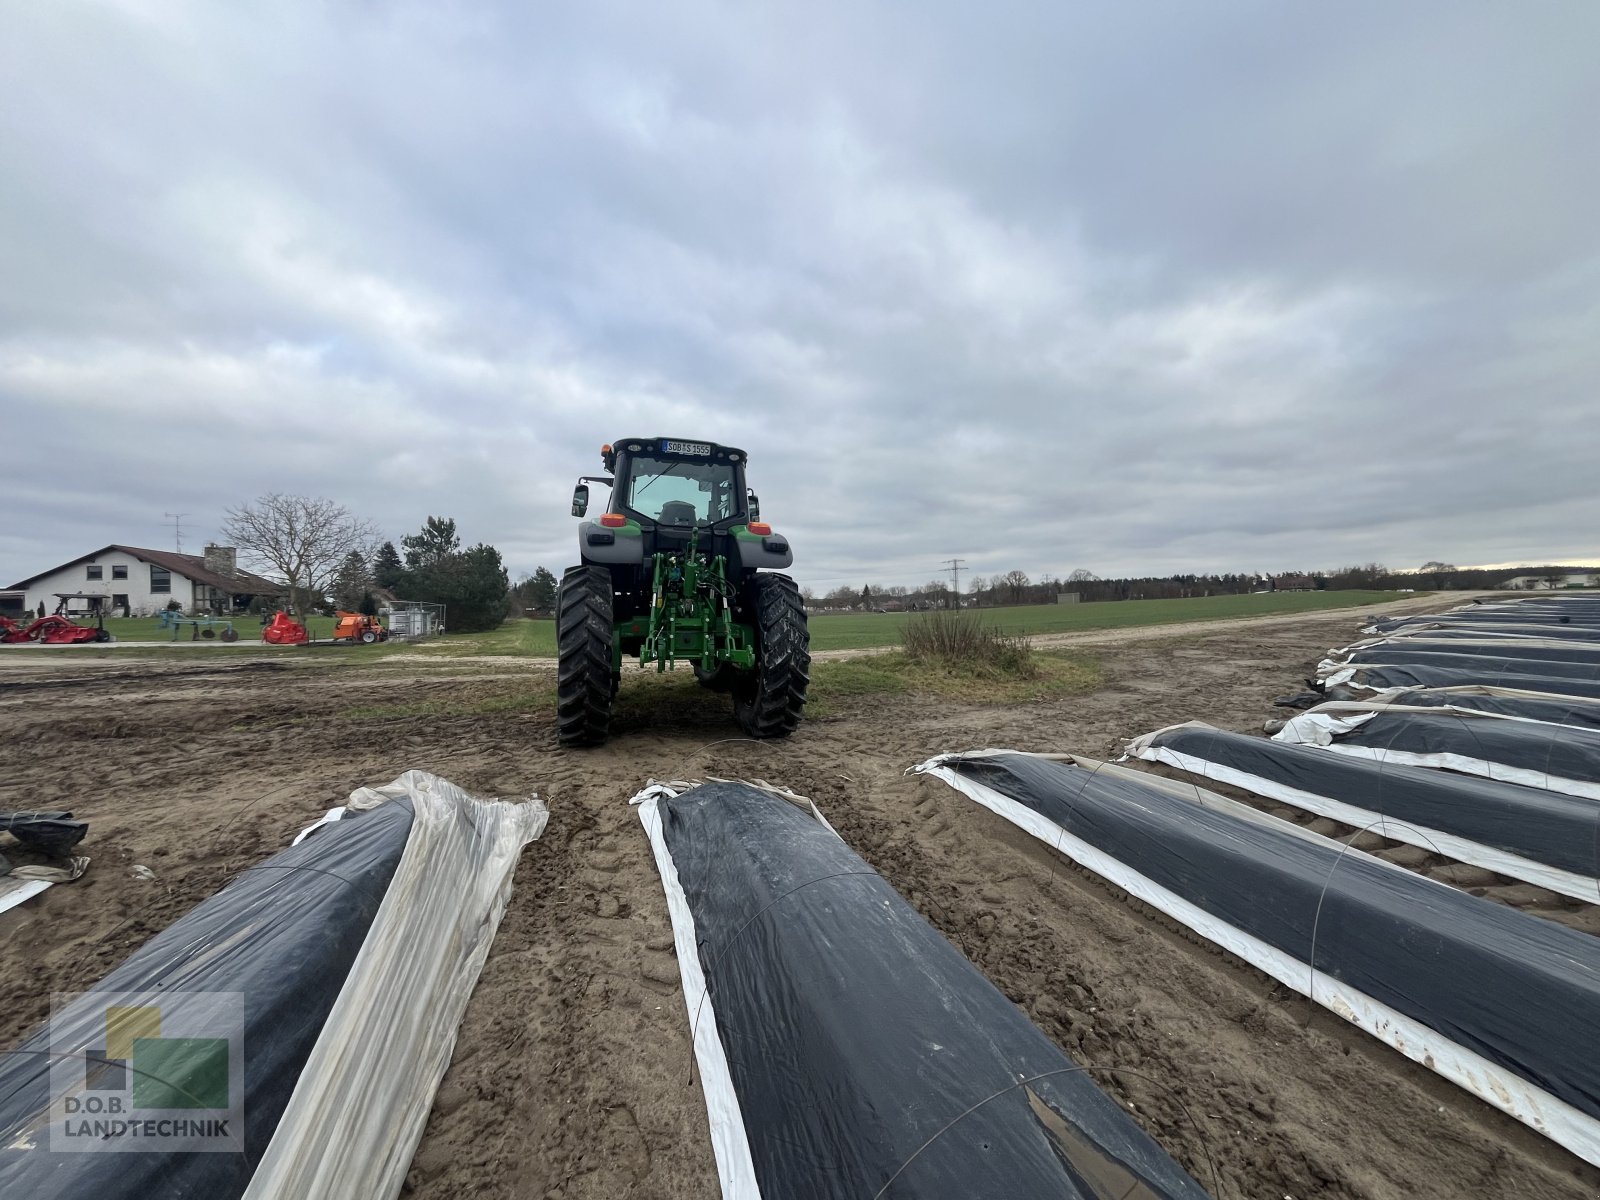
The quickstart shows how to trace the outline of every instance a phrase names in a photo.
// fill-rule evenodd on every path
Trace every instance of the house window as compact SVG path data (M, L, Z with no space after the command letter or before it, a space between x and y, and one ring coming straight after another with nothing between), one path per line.
M86 579L89 581L100 581L103 577L101 565L89 565L86 569Z
M171 592L171 572L166 568L153 565L150 568L150 593L155 594L167 594Z
M126 564L116 564L112 566L112 580L126 580L128 577L128 568Z

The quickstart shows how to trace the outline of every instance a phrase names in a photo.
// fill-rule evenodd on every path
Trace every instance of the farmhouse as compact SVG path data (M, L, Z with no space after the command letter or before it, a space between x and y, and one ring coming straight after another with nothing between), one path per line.
M70 614L151 615L177 601L184 612L206 611L227 615L244 610L255 596L272 597L283 592L282 584L238 569L235 548L209 545L201 556L112 544L14 584L0 595L23 612L36 612L42 603L47 613L59 611Z
M1254 582L1251 589L1253 593L1314 591L1319 589L1318 580L1306 574L1284 574L1277 576L1262 576Z

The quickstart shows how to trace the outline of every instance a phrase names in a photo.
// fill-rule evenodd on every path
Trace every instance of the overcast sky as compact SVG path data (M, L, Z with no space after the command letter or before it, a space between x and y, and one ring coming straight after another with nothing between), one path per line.
M1128 573L1600 559L1600 6L1589 0L1519 4L1031 3L493 4L0 1L0 438L5 462L0 574L9 582L110 542L171 548L170 512L184 512L185 550L215 536L225 509L270 490L332 496L397 538L438 513L501 550L513 575L576 561L570 490L606 440L664 434L745 447L766 518L792 537L803 584L920 583L954 555L976 572Z

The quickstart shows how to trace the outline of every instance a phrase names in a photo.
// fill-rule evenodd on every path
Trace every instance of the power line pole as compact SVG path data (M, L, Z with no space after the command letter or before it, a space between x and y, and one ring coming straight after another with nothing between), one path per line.
M964 568L964 560L955 558L949 560L942 560L942 564L950 568L953 584L953 595L952 608L959 608L960 602L959 572Z
M177 553L182 553L182 540L181 519L190 514L165 512L164 517L172 520L174 527L175 545Z

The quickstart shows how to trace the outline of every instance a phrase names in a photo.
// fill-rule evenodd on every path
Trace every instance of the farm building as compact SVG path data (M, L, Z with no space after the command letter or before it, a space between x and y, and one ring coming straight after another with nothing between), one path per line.
M1251 590L1255 593L1280 592L1295 592L1319 590L1319 581L1314 577L1303 574L1283 574L1278 576L1263 576L1256 580Z
M1510 590L1553 590L1557 588L1583 588L1595 586L1600 576L1589 572L1559 572L1552 574L1524 575L1511 578L1498 585L1503 589Z
M201 556L111 544L17 583L0 595L21 596L21 611L37 612L41 603L47 613L61 611L68 614L151 615L176 601L184 612L205 611L228 614L244 610L255 596L272 597L283 592L282 584L238 569L235 548L208 545Z
M1316 581L1311 576L1303 574L1285 574L1272 578L1273 590L1279 592L1292 591L1311 591L1316 589Z

